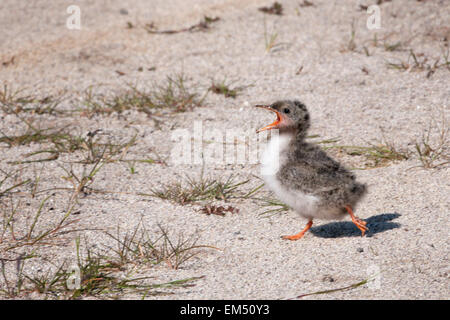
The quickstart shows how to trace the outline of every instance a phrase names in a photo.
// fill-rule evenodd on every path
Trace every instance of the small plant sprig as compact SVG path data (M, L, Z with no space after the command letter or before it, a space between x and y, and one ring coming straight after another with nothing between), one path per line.
M278 35L278 33L274 31L270 32L270 35L267 29L266 21L264 18L264 32L265 48L266 52L270 52L271 51L281 44L277 44L276 42Z
M0 109L7 114L27 113L40 115L45 114L62 114L66 113L65 111L58 109L59 106L65 99L64 93L60 93L56 95L35 96L31 94L25 94L25 89L15 90L13 89L5 83L0 90Z
M184 183L180 182L165 185L160 188L152 189L150 196L157 197L165 200L169 200L182 205L204 201L219 200L226 201L235 198L242 198L247 195L240 190L239 187L249 182L249 180L235 182L234 176L230 175L225 181L218 180L210 178L205 178L202 174L198 180L187 176Z
M265 197L258 199L261 203L261 207L266 209L262 212L261 211L260 215L268 215L270 216L285 213L289 211L290 207L282 202L275 198L269 197Z
M126 91L107 96L105 95L94 94L91 88L86 91L84 99L85 108L81 111L89 117L97 114L110 114L114 112L121 113L127 110L136 110L151 115L155 112L165 110L176 112L182 112L189 111L196 107L202 106L206 94L202 97L197 93L191 91L186 85L187 78L182 74L178 74L173 77L167 77L164 83L155 85L149 89L138 89L136 85L129 84Z
M153 283L148 280L153 278L149 276L131 277L132 272L127 272L127 267L131 262L120 264L116 258L91 249L87 246L82 254L79 236L76 240L76 263L70 266L67 259L57 266L50 261L42 260L56 266L39 275L30 275L23 272L26 259L36 257L31 255L25 257L23 255L16 259L7 261L4 258L0 259L1 274L4 280L4 285L0 286L0 294L9 298L14 298L27 295L32 292L40 293L46 298L80 299L85 297L110 298L120 298L127 294L139 294L144 298L148 296L172 294L172 292L160 289L174 289L192 286L193 282L203 277L194 277L161 283ZM202 246L183 249L175 247L176 253L171 253L171 258L177 267L194 256L188 252ZM8 262L16 263L16 276L12 279L8 279L6 275L6 266ZM176 260L173 255L177 255Z
M1 275L3 279L3 283L0 287L0 293L9 298L16 298L22 294L26 290L24 287L25 275L24 277L23 271L26 260L33 258L33 254L21 254L14 259L10 259L0 258L0 265ZM15 270L16 274L14 280L8 279L6 272L6 262L11 262L15 263Z
M449 134L450 129L443 114L441 124L436 123L433 119L430 123L428 130L422 134L421 140L416 140L414 144L415 149L423 168L429 169L441 167L450 163L450 157ZM436 132L437 136L436 141L432 143L431 134Z
M69 226L79 221L74 219L69 219L72 212L73 207L69 208L65 214L60 218L58 222L45 228L40 228L37 230L38 223L42 220L41 217L45 203L46 203L51 196L47 196L41 203L33 218L31 226L20 235L17 234L15 217L17 213L18 207L14 207L11 202L11 212L10 214L3 212L4 224L1 231L0 240L0 251L7 252L22 247L32 247L38 244L50 244L63 235L76 231L76 229L68 229ZM7 240L7 235L10 238Z
M210 91L217 94L221 94L228 98L236 98L239 93L240 92L246 88L246 87L242 86L238 87L231 87L231 83L227 83L227 81L225 80L219 81L215 81L213 80L211 85L209 88Z
M386 64L388 68L404 71L410 70L411 71L427 71L426 76L429 79L439 68L445 68L450 71L450 63L449 58L450 52L448 48L444 49L443 47L442 52L442 56L434 60L434 62L429 62L428 57L423 54L419 54L415 53L412 49L410 49L408 59L407 61L389 62Z
M201 245L197 244L199 239L198 236L185 237L181 234L175 239L169 235L168 228L158 225L159 232L152 236L141 221L134 231L121 236L119 226L115 234L105 233L116 243L116 247L107 247L114 256L109 256L108 260L120 267L130 263L137 264L146 264L155 265L164 262L172 269L177 269L187 261L201 252L201 249L210 248L217 249L217 248L205 245Z
M408 151L404 150L400 150L392 143L387 140L383 135L383 140L376 143L368 143L368 146L346 145L338 145L339 138L335 138L312 141L317 144L323 144L322 148L325 150L336 150L350 156L360 156L365 158L368 162L364 168L353 168L356 169L362 169L375 168L389 165L391 162L405 160L409 159L410 155ZM311 136L308 138L316 138L319 136Z
M168 228L158 225L159 231L151 235L141 222L131 233L121 234L118 226L116 234L104 232L112 240L112 244L102 249L93 250L85 240L84 250L82 250L80 237L75 238L76 252L76 263L69 264L69 260L65 259L62 263L56 264L33 253L26 255L22 254L13 259L0 258L0 276L4 279L0 284L0 295L9 298L14 298L34 292L41 294L46 298L53 298L78 299L86 297L110 298L120 298L127 294L139 294L144 298L148 296L172 294L166 290L192 286L194 281L202 278L202 276L176 280L162 283L153 283L148 280L155 278L148 276L132 276L136 266L152 266L163 263L172 269L178 269L188 261L206 249L219 249L211 246L198 244L198 235L187 237L180 235L176 237L169 235ZM23 270L26 261L32 258L39 258L53 266L46 271L37 275L26 274ZM7 263L15 263L16 275L8 279L6 268Z

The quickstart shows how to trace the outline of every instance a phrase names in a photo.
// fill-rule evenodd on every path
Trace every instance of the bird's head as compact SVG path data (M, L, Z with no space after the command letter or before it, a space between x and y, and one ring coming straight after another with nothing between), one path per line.
M310 126L310 115L305 105L297 100L281 100L283 101L278 101L270 105L256 105L256 107L263 108L273 112L276 114L277 118L274 122L258 130L257 133L267 130L278 129L280 133L291 133L297 135L305 136L307 131Z

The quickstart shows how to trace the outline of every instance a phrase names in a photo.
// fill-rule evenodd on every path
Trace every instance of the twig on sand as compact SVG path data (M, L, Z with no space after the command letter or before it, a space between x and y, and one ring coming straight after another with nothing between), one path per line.
M349 290L354 289L368 283L368 282L372 280L372 278L367 278L369 279L366 279L357 283L347 286L339 288L326 290L314 292L310 293L302 294L293 298L290 298L286 300L300 299L308 296L315 295L332 293L340 291L345 291Z
M152 24L147 24L145 28L149 33L156 34L172 34L186 32L192 32L203 31L207 29L209 29L209 25L212 23L219 21L221 19L218 17L213 17L204 16L204 19L198 23L187 28L172 30L161 30L163 31L156 30L154 25Z

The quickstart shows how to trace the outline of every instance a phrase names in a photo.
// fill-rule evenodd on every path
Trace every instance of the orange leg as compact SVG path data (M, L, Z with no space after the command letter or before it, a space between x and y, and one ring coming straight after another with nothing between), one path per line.
M355 216L350 206L345 206L345 208L350 215L352 221L362 233L362 236L364 236L365 232L369 230L366 226L367 223L364 221Z
M287 236L282 236L282 239L289 240L297 240L303 237L306 232L310 229L313 223L313 222L311 219L307 224L305 228L302 231L295 235Z

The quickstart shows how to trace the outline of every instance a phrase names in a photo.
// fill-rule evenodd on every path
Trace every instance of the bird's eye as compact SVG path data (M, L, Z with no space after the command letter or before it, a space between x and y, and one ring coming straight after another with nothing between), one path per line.
M287 108L286 108L282 111L286 114L290 113L290 110Z

